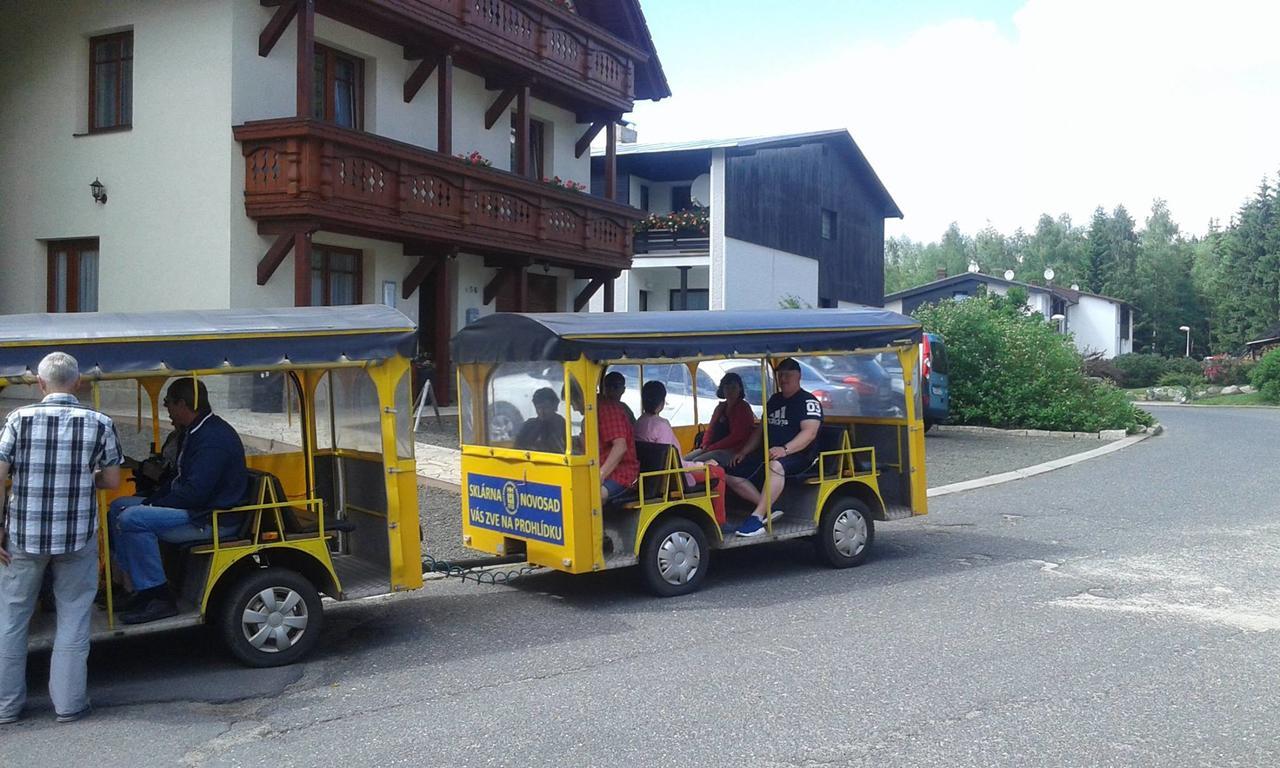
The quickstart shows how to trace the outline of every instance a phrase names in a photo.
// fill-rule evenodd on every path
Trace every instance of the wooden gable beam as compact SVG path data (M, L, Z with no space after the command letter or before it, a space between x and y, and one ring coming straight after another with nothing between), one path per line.
M607 123L604 121L598 121L591 124L585 133L580 137L575 145L575 158L580 158L589 149L592 142L605 127Z
M267 57L292 21L298 10L298 5L296 0L279 4L274 14L259 36L258 53L260 57Z
M577 312L586 307L590 300L594 295L604 284L605 280L602 278L592 278L584 288L579 293L574 300L573 311Z
M425 58L419 62L415 69L403 85L403 99L405 103L410 103L435 70L438 61L431 58Z
M276 270L288 255L294 247L295 233L289 232L278 236L259 263L257 267L257 284L261 286L266 285Z
M511 279L519 272L523 271L523 267L506 267L498 270L494 276L486 285L483 290L482 300L482 304L485 305L492 303L499 293L505 286L507 282Z
M430 257L422 257L405 278L402 285L402 298L408 300L421 285L429 277L443 264L443 259Z
M501 92L485 113L485 129L492 129L496 123L509 107L512 102L518 95L519 89L515 87L508 87Z

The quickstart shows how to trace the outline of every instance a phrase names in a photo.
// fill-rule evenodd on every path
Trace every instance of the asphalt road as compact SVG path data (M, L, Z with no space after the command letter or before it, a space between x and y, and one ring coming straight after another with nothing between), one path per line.
M34 699L26 722L0 729L0 765L542 766L1269 766L1280 764L1280 510L1274 496L1280 455L1280 411L1205 409L1160 410L1167 433L1114 454L1016 483L935 499L929 517L880 526L875 557L861 568L834 572L817 564L808 545L798 542L733 551L717 559L706 589L690 597L662 601L642 595L626 572L587 577L537 576L505 588L434 582L413 598L330 611L326 639L311 663L279 671L237 669L199 632L99 646L91 660L95 715L73 726L55 726L46 700ZM39 688L47 661L32 662L32 690Z

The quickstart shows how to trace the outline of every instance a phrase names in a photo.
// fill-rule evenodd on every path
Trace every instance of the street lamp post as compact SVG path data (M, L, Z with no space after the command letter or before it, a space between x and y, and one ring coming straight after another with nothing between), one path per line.
M1190 336L1191 328L1186 325L1182 325L1178 329L1186 334L1186 357L1189 358L1191 349L1191 341Z

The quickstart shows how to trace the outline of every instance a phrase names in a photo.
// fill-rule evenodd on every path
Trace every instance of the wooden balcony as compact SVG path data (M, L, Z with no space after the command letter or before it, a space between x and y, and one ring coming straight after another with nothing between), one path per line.
M327 230L407 243L452 246L479 253L521 257L586 268L625 269L631 265L632 227L641 214L636 209L583 193L565 190L415 146L306 119L290 118L250 122L233 128L245 158L245 205L248 216L259 222L260 231Z
M620 112L631 112L635 97L635 66L648 60L647 53L613 36L610 32L546 0L319 0L316 7L320 13L402 44L408 53L429 56L433 50L455 50L460 65L484 73L496 88L518 81L533 81L541 95L583 114L594 107Z

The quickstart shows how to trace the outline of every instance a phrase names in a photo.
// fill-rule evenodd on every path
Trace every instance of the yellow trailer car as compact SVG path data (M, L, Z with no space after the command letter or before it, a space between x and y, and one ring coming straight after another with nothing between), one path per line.
M691 592L703 581L713 550L802 537L814 539L820 556L837 568L860 564L874 541L874 522L926 513L925 451L917 369L921 327L912 319L883 309L854 309L576 314L492 314L473 323L454 336L453 357L457 363L462 459L464 545L488 554L525 556L530 563L577 574L638 565L648 586L662 596ZM681 461L711 417L719 381L729 372L738 374L758 423L774 386L774 367L786 357L798 360L802 386L821 402L823 414L811 462L789 477L761 536L734 535L750 509L712 481L712 470L701 468L691 486ZM663 381L666 397L661 413L671 424L680 448L636 442L640 478L631 492L606 504L602 498L598 422L602 380L608 370L621 373L627 388L621 401L637 414L638 392L649 381ZM528 436L548 427L562 436L530 443ZM764 417L760 451L769 451L769 419ZM771 473L765 473L763 490L768 493ZM716 514L723 493L726 513Z

